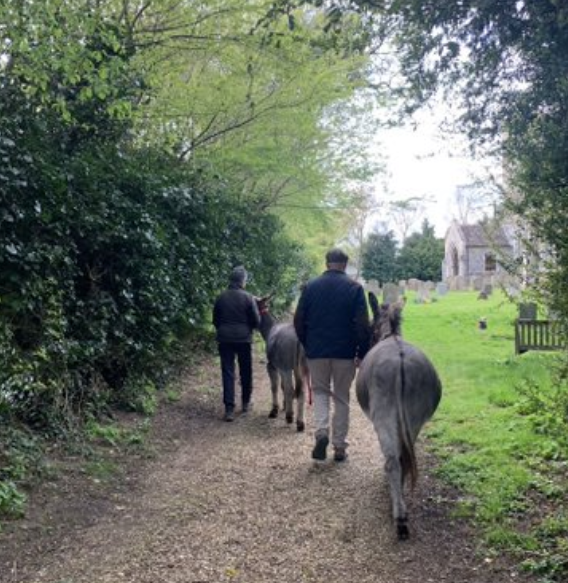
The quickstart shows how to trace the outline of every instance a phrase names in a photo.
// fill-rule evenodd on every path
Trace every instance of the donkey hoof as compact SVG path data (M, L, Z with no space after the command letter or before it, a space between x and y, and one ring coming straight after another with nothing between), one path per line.
M278 414L278 407L276 406L271 409L268 417L272 419L277 418Z
M286 414L286 422L289 424L293 423L294 419L293 414Z
M297 432L303 432L305 429L305 425L304 421L297 421L296 424L297 428Z
M398 540L407 540L409 537L409 530L407 524L406 519L397 519L397 532Z

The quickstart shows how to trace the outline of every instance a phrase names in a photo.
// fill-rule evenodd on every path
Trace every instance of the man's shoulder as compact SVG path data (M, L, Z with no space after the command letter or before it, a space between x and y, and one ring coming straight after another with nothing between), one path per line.
M244 296L249 296L248 292L241 289L233 288L228 288L221 292L217 297L217 301L231 300L240 297L244 294Z

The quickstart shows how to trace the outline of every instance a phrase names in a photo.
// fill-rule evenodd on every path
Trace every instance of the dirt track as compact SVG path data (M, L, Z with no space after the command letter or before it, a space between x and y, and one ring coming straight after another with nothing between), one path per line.
M490 560L477 553L475 533L464 523L449 519L455 497L432 477L428 462L419 443L419 485L409 500L411 540L400 543L395 538L378 445L371 427L353 399L350 456L348 462L316 464L309 459L312 445L311 410L307 416L307 433L299 434L282 419L268 420L269 394L266 373L256 358L254 412L231 423L222 423L218 369L210 363L186 376L182 401L164 407L154 420L151 437L157 456L128 463L121 479L107 486L83 475L59 479L34 494L28 517L0 534L0 583L224 583L401 583L405 582L500 583L526 580L504 560Z

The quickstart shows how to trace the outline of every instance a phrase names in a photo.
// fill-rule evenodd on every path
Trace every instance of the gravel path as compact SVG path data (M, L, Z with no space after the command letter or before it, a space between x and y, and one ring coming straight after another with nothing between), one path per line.
M28 518L0 535L0 582L5 583L202 583L390 583L419 582L501 583L525 580L504 560L489 560L476 553L475 535L467 525L449 519L454 497L432 478L421 442L418 447L420 475L417 488L409 497L411 540L403 542L396 541L378 444L371 427L353 400L350 457L344 464L311 462L311 410L307 410L307 433L299 434L282 419L268 420L269 388L260 357L256 357L254 411L231 424L221 421L219 373L214 362L186 376L184 396L180 402L165 406L153 422L152 438L158 456L132 465L119 483L108 489L89 482L56 483L33 498Z

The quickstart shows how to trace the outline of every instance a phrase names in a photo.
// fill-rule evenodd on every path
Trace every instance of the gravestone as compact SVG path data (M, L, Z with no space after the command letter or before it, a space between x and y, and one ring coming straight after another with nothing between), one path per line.
M368 280L366 284L366 290L372 292L377 296L381 295L380 294L380 287L377 281L375 280Z
M483 289L482 291L488 296L490 296L492 293L493 289L493 285L488 283L486 283L485 285L484 283Z
M396 303L400 297L400 293L399 286L395 284L391 283L384 284L383 293L383 303L390 304Z
M474 276L472 279L472 286L474 291L482 291L483 289L483 277L479 276Z
M455 277L454 282L454 287L455 291L467 291L468 287L468 281L466 277L461 275Z
M441 296L445 296L448 292L448 288L447 284L443 282L439 282L436 286L436 293Z
M407 286L410 291L417 291L419 286L420 282L419 280L414 278L410 278L407 283Z
M421 284L418 288L416 296L416 303L424 303L429 301L430 299L430 293L429 286L425 283L420 282L422 283Z
M532 303L523 303L519 304L519 319L524 320L537 320L537 308L536 304L531 302Z

